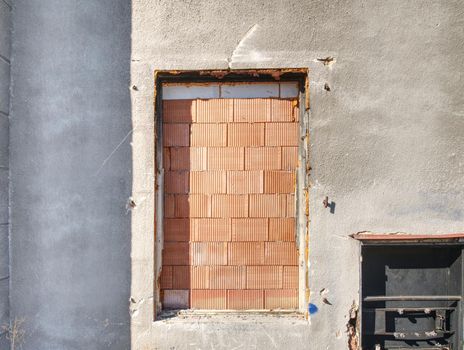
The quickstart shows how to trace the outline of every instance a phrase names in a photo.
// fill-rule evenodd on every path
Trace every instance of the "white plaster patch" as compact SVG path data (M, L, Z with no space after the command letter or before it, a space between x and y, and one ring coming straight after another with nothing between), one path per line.
M191 99L197 99L195 98L203 99L220 98L219 84L198 85L194 84L175 85L163 84L162 88L163 100Z
M293 98L298 96L299 89L298 87L298 83L296 82L288 82L284 83L280 83L280 97L283 98Z
M278 98L279 96L279 83L255 83L253 84L227 84L221 85L221 98L269 98L273 97Z
M299 89L297 82L284 82L280 83L265 83L225 84L182 84L163 84L162 90L163 96L163 100L202 99L223 98L294 98L298 97Z

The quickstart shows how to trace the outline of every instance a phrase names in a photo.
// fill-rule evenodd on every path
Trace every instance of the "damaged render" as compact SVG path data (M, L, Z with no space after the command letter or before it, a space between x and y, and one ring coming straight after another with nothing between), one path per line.
M348 315L349 319L347 325L348 345L348 349L351 350L358 350L359 348L359 328L358 311L359 311L358 307L354 301L353 304L350 309Z

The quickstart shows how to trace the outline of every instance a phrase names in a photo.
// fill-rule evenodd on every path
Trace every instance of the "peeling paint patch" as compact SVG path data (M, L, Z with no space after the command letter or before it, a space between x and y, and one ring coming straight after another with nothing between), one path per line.
M136 208L136 204L132 197L130 197L127 202L126 205L126 209L127 211L132 210Z
M334 58L330 56L323 58L317 58L317 62L318 61L322 63L326 66L331 66L334 62L335 64L335 58Z
M252 46L248 43L250 39L254 36L256 32L259 28L259 24L254 24L245 34L238 43L228 60L228 65L230 69L233 62L239 60L244 58L242 57L247 57L257 61L262 61L264 58L260 53L254 50Z
M359 309L355 302L354 301L349 311L349 320L347 324L348 344L348 349L351 350L358 350L359 348L359 326L358 313Z

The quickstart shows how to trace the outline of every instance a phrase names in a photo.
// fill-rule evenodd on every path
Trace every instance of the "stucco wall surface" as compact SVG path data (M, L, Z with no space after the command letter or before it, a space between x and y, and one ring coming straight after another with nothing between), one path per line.
M11 27L12 23L11 18L12 2L2 0L0 3L0 349L8 349L9 347L6 330L9 324L9 236L9 186L8 182L9 174L9 123L10 101L9 97L10 91L10 72L11 50Z
M460 1L417 0L413 1L221 1L162 1L134 0L132 16L132 46L131 83L138 88L132 91L132 117L140 135L134 136L134 201L144 203L138 211L133 211L132 294L134 301L132 320L132 345L138 349L161 348L187 348L194 343L199 349L214 344L216 349L228 348L229 344L217 344L214 337L233 337L236 348L247 348L252 339L237 327L223 327L216 332L197 331L167 338L162 335L168 328L152 324L152 284L139 282L153 277L150 264L152 260L153 207L150 194L153 190L153 73L157 69L200 69L309 67L311 98L309 121L311 127L310 276L311 300L319 310L310 317L310 323L292 338L293 349L344 349L348 347L346 329L350 307L359 302L359 244L347 236L358 231L423 233L432 234L462 232L464 219L464 129L463 64L464 42L462 38L464 4ZM257 348L285 348L289 342L277 332L269 332ZM334 214L322 206L325 195L335 203ZM289 322L281 328L281 335L293 327ZM263 333L272 328L257 326ZM324 297L333 305L322 302Z
M359 246L347 236L358 231L426 233L434 234L463 231L464 172L462 156L464 149L463 44L462 36L464 4L458 0L370 1L189 1L111 0L94 1L50 0L34 1L16 0L13 15L12 95L10 132L11 200L11 317L24 319L24 349L130 349L138 349L239 348L347 349L346 326L351 305L358 302L359 276ZM154 190L153 137L153 72L157 69L257 68L310 67L311 100L311 218L310 275L311 301L319 308L305 324L259 322L255 326L234 321L234 326L211 324L153 324L153 194ZM336 204L333 214L321 204L325 195ZM129 211L125 205L131 194L136 207ZM322 289L332 305L322 303ZM317 59L334 58L326 65Z
M130 335L128 306L130 279L130 215L125 206L131 193L132 161L130 144L131 126L129 85L131 12L130 0L77 1L71 0L49 0L33 1L19 0L14 3L13 18L14 28L13 43L11 131L11 253L12 257L11 302L11 319L22 320L23 338L17 348L28 350L125 350L129 349Z

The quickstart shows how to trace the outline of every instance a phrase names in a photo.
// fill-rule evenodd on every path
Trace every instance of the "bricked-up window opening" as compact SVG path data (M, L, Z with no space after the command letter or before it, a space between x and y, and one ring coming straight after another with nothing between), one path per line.
M432 244L426 245L406 245L402 243L395 245L367 245L362 248L362 318L361 322L362 348L366 350L415 349L462 349L462 315L461 311L463 262L461 245Z
M163 309L266 310L297 310L299 306L299 258L296 240L296 219L295 198L299 137L299 82L270 82L266 83L240 83L162 84L162 132L164 183L163 227L164 239L160 285L160 300Z

